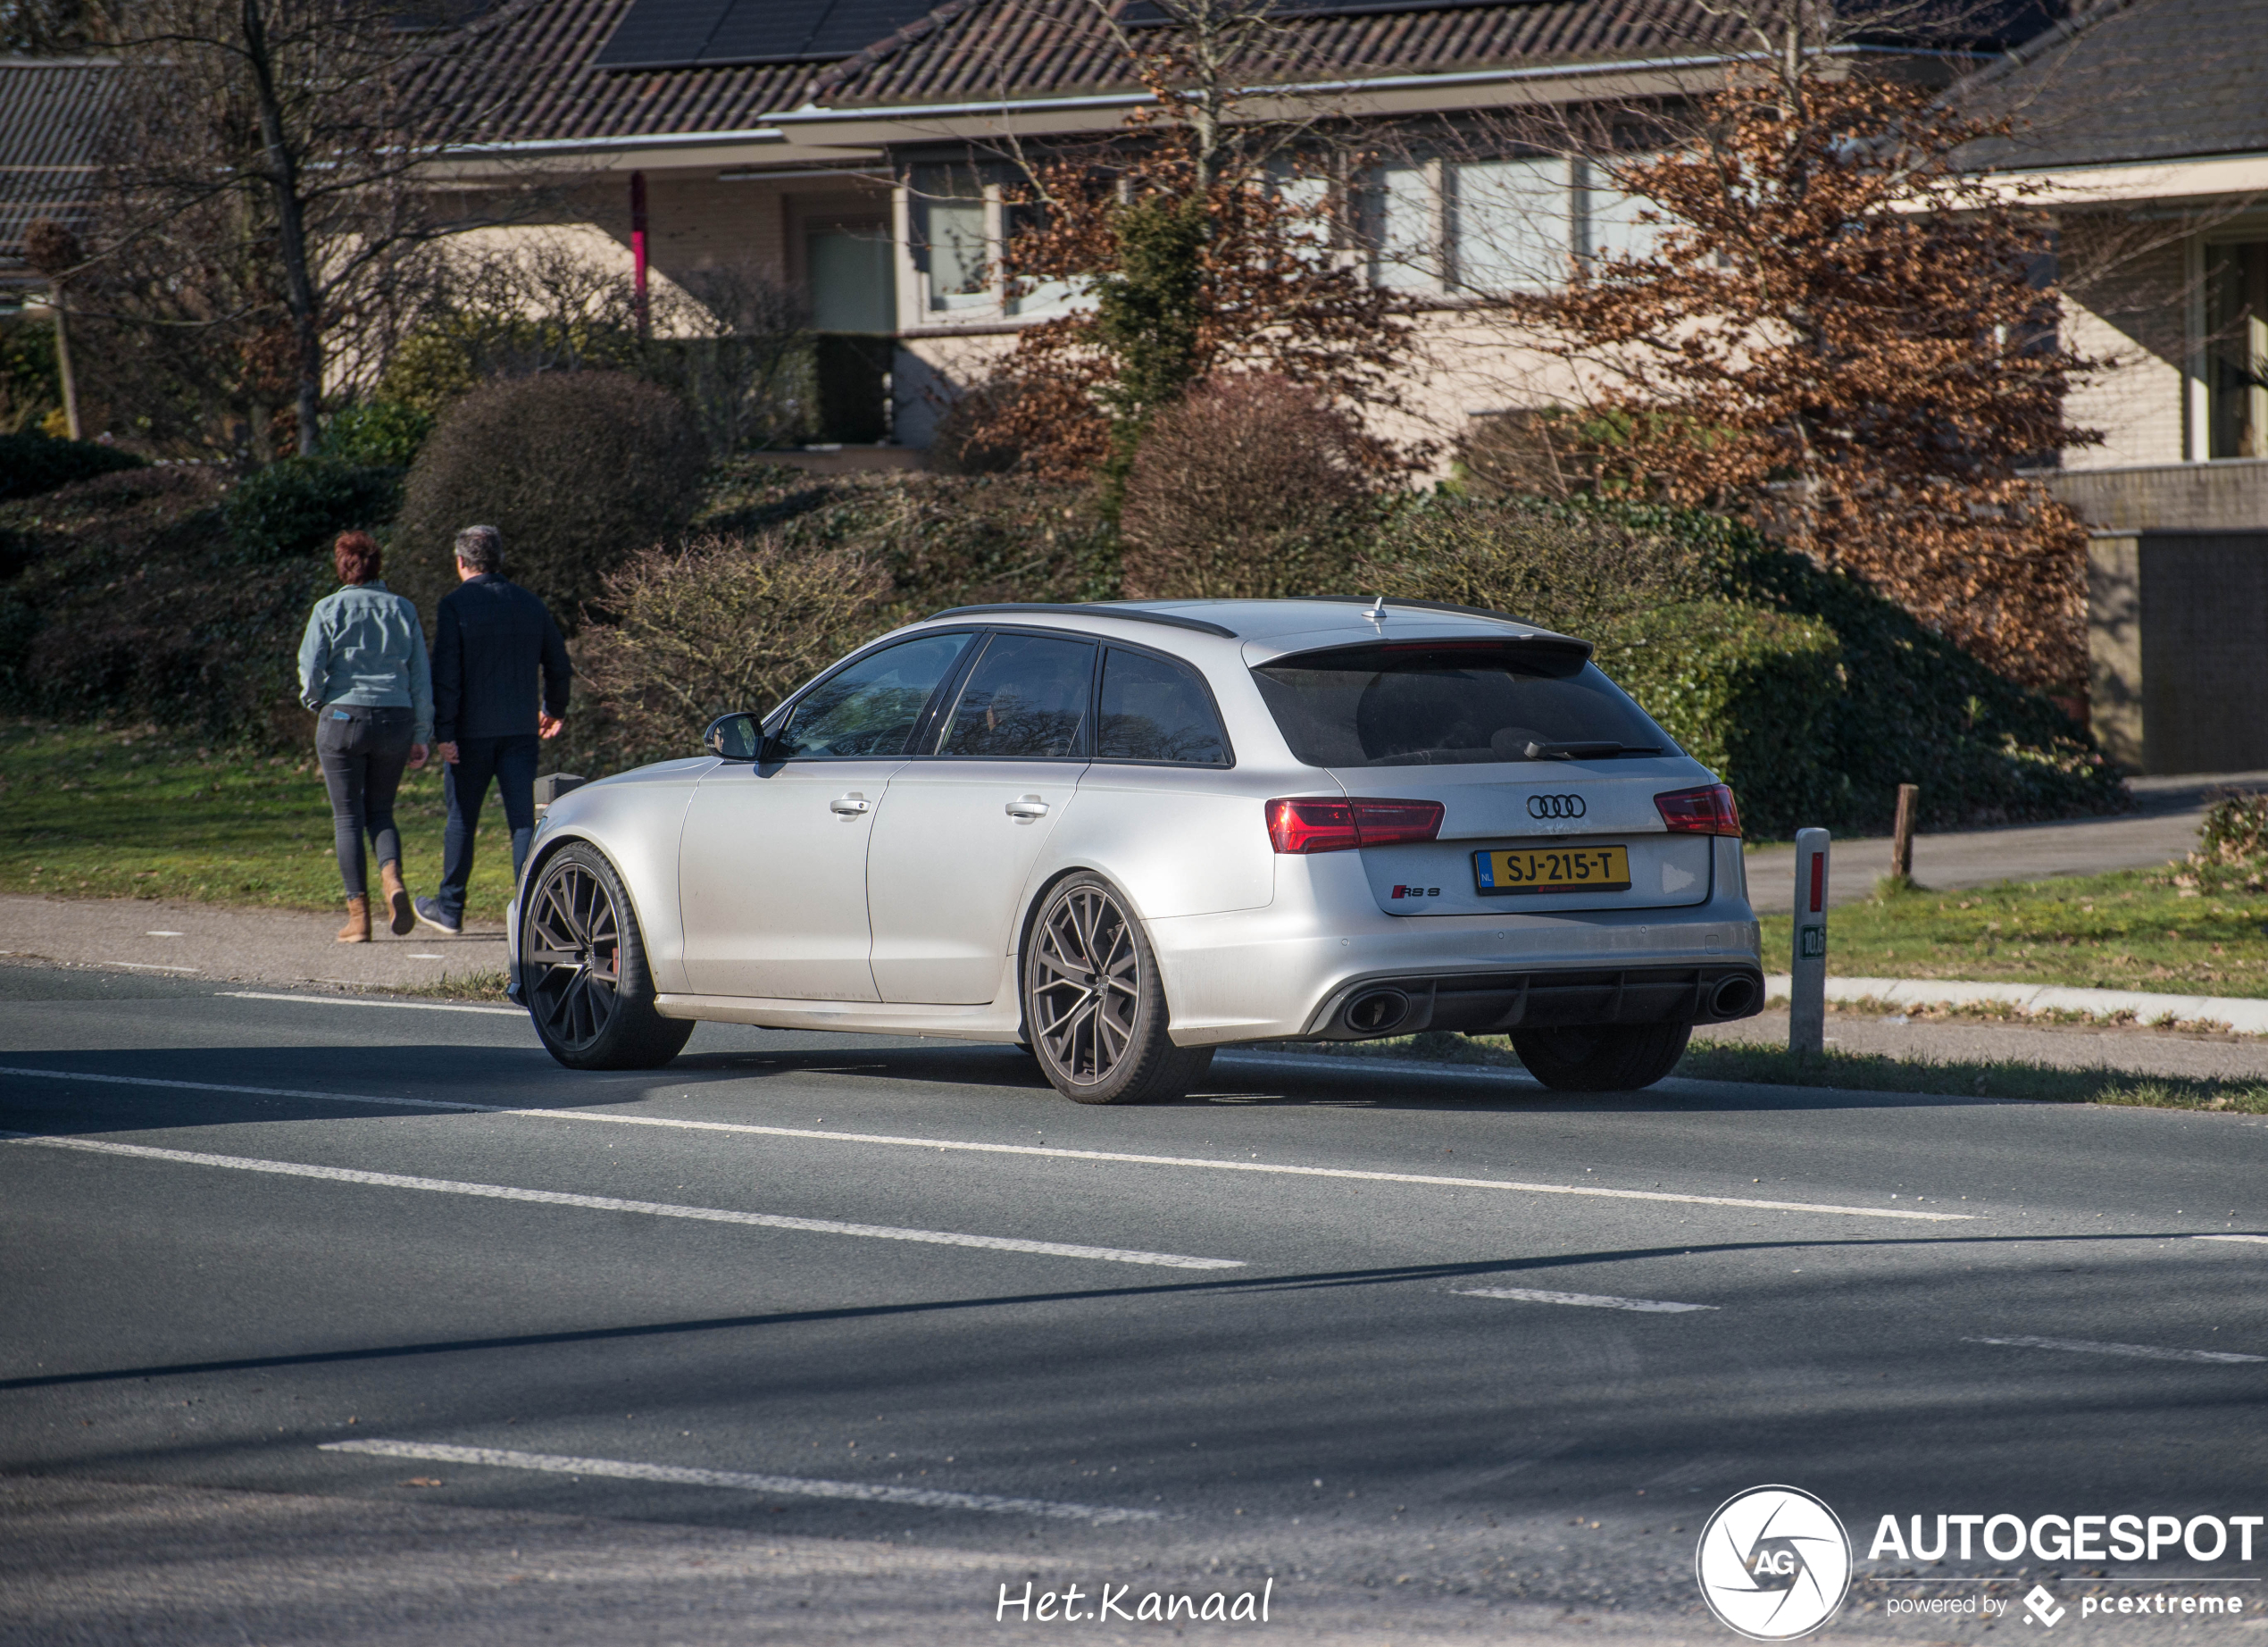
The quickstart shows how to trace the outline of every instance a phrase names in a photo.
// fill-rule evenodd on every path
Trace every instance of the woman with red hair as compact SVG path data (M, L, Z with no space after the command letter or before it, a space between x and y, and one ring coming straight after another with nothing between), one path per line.
M367 832L376 857L393 932L404 935L414 926L413 906L400 870L401 845L392 810L404 769L423 766L432 738L433 714L430 671L423 631L413 602L389 591L379 577L382 551L369 533L351 531L338 537L333 549L341 588L318 603L311 614L298 656L303 703L318 713L316 750L333 809L336 849L349 914L336 940L343 944L370 941L371 922L363 840Z

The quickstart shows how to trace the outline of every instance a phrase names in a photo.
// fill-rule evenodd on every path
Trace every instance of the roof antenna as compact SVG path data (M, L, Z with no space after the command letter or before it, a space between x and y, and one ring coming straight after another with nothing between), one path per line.
M1375 598L1373 606L1364 615L1374 623L1382 623L1386 615L1384 597L1380 595Z

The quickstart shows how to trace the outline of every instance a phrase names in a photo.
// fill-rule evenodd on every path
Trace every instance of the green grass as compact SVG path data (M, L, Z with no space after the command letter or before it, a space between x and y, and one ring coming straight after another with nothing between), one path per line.
M312 754L275 757L181 744L162 727L108 728L15 721L0 723L0 891L82 897L132 897L326 909L342 905L328 800ZM396 808L404 849L404 874L413 891L429 894L439 878L444 809L438 768L408 774ZM466 913L476 920L501 920L511 892L509 840L493 794L485 815Z
M1683 1078L1760 1084L1810 1086L1852 1091L2268 1114L2268 1084L2144 1076L2112 1069L2070 1069L2014 1060L1941 1060L1829 1051L1818 1058L1798 1059L1782 1046L1711 1041L1694 1042L1674 1073ZM1287 1042L1279 1050L1511 1068L1522 1067L1506 1038L1426 1032L1418 1035L1362 1042Z
M1900 890L1832 909L1828 917L1830 972L1834 975L1980 980L2251 998L2268 997L2268 892L2178 883L2197 879L2178 865L2163 869L2009 883L1966 891ZM1790 918L1780 915L1764 920L1764 951L1769 969L1785 969L1790 944Z

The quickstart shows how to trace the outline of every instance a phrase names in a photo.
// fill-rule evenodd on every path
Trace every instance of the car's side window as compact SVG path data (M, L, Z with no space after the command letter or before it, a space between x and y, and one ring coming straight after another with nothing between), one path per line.
M940 756L991 758L1062 758L1083 755L1096 646L1088 641L1003 632L993 637L963 687L938 751Z
M885 648L846 667L815 686L797 704L765 752L768 759L886 758L903 755L930 698L954 667L972 638L967 632L928 635Z
M1230 765L1229 746L1214 706L1200 677L1188 666L1150 655L1113 648L1107 653L1102 687L1097 758L1218 766Z

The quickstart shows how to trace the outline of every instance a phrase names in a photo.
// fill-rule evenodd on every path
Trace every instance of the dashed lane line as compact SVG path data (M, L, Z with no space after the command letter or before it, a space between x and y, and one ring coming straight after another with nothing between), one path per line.
M2033 1336L1967 1337L1963 1342L1983 1344L2035 1348L2140 1359L2218 1364L2261 1363L2268 1360L2268 1357L2247 1354Z
M21 1147L45 1147L327 1181L514 1201L827 1234L1023 1253L1180 1269L1214 1270L1245 1267L1244 1261L782 1216L429 1178L63 1137L0 1132L0 1140Z
M2268 1235L2250 1233L2214 1233L2197 1235L2195 1239L2208 1241L2263 1244L2268 1244Z
M348 1006L487 1016L505 1016L525 1020L529 1015L524 1008L412 1000L388 1000L360 996L310 997L300 995L245 991L216 991L219 997L253 1000ZM438 955L413 955L409 958L437 959L446 958Z
M880 1502L914 1507L1029 1516L1101 1525L1163 1519L1156 1511L919 1488L692 1468L561 1455L383 1440L361 1440L320 1444L319 1451L536 1471L576 1476L729 1489L775 1494Z
M621 1115L482 1104L462 1100L425 1099L104 1074L30 1067L0 1066L0 1075L431 1110L805 1140L933 1150L1176 1167L1328 1180L1394 1183L1598 1199L1929 1222L1971 1222L1974 1215L1591 1186L1171 1156L855 1133L664 1116Z
M1458 1296L1462 1296L1653 1313L1682 1313L1714 1310L1719 1307L1689 1303L1522 1288L1455 1289Z

